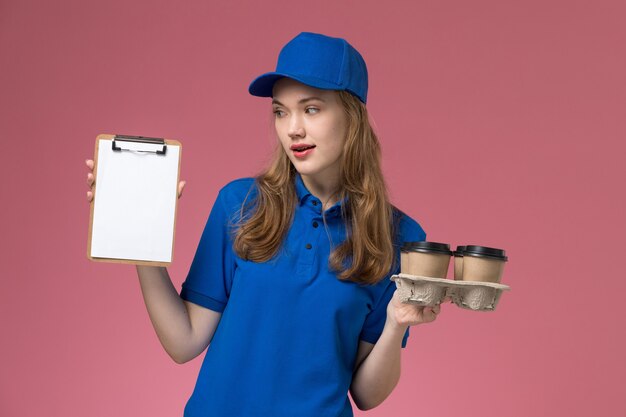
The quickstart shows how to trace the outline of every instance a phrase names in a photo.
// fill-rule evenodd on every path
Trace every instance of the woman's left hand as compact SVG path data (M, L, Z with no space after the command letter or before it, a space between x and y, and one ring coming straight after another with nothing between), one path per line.
M441 309L441 304L433 307L425 307L410 303L404 303L400 301L398 290L396 289L387 307L387 318L399 326L409 326L431 322L436 319ZM450 301L449 297L446 297L443 302Z

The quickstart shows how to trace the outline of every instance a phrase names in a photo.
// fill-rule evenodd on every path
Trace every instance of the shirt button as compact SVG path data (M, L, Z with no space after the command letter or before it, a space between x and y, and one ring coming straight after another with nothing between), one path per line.
M311 249L312 247L313 246L309 243L306 244L306 249Z
M317 206L317 201L315 200L313 200L312 203L314 206Z
M314 221L313 220L312 226L315 228L319 227L318 226L318 222Z

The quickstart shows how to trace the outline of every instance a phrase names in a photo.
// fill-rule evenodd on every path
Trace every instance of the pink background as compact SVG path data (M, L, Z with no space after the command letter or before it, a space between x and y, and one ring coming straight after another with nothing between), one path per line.
M394 203L421 222L431 240L453 244L477 244L505 248L510 257L503 280L513 290L503 296L495 313L478 313L446 305L435 323L412 328L398 388L368 416L530 416L534 415L617 416L626 415L624 307L621 300L626 288L618 263L625 256L624 179L626 87L625 4L619 1L324 1L306 2L42 1L0 1L0 116L2 199L2 288L0 292L0 416L181 416L204 355L183 366L176 365L161 347L146 312L133 266L89 262L86 257L89 210L84 159L93 157L95 136L104 132L175 138L184 142L182 177L189 182L179 206L174 263L169 270L177 290L183 282L217 190L230 179L253 175L264 165L272 144L269 100L249 96L246 86L255 76L273 69L281 46L302 30L347 38L365 56L370 72L369 109L384 148L384 169Z

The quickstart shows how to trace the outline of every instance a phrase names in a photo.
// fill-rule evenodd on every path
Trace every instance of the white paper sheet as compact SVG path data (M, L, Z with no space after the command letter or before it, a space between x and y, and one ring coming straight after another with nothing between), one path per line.
M153 152L138 152L137 149L155 149L155 145L125 142L123 148L132 150L112 151L112 140L99 139L97 175L95 181L91 252L91 257L167 262L171 262L174 228L180 147L168 144L166 155L158 155Z

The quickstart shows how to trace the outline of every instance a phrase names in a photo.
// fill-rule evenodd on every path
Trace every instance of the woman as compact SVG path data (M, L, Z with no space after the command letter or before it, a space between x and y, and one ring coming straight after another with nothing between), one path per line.
M148 313L164 348L177 363L187 362L208 348L193 394L186 405L184 416L353 416L348 390L359 409L375 408L391 393L400 376L400 349L406 346L409 326L434 321L441 307L425 308L399 302L390 275L399 272L399 248L403 242L425 240L425 233L419 224L389 203L380 166L380 147L367 117L367 68L360 54L346 40L303 31L280 51L276 71L258 76L248 87L252 96L271 97L278 143L274 157L268 168L256 177L233 180L219 191L180 295L176 291L165 268L136 266ZM93 175L88 173L88 183L93 186Z

